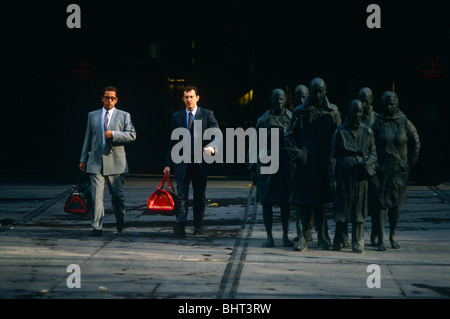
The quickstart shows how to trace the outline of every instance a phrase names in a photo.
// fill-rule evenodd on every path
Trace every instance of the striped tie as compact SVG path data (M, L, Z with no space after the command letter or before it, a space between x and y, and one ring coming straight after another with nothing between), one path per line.
M108 111L105 113L104 122L104 130L106 133L108 126L109 117L109 113Z

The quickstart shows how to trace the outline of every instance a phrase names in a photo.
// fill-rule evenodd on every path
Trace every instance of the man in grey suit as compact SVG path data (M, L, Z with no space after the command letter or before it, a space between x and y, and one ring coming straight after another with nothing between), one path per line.
M98 236L102 235L103 218L104 214L103 198L105 179L108 185L112 198L113 211L116 219L116 225L117 233L121 233L124 226L125 204L125 199L122 187L124 182L124 174L128 172L128 168L124 144L135 141L136 137L135 129L132 123L130 114L114 107L118 101L117 90L115 87L109 86L103 90L102 100L103 108L89 113L88 118L86 131L79 166L80 170L85 171L90 174L93 203L93 210L94 214L92 224L93 230L91 236Z

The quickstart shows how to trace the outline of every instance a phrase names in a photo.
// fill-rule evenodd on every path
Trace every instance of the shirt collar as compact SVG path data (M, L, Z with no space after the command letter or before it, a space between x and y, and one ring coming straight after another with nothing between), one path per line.
M196 105L195 107L192 111L188 111L186 108L186 114L188 117L189 112L193 112L192 113L195 118L196 111L197 113L198 108Z
M115 107L111 108L113 109L108 110L108 111L110 115L111 117L115 109ZM103 106L102 111L102 115L103 117L106 113L107 112L105 108Z

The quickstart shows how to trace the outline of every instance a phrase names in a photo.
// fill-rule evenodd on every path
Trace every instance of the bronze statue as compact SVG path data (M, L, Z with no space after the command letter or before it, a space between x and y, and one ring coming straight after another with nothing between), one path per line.
M369 127L362 123L363 111L363 103L359 100L353 100L350 104L348 117L347 121L336 130L333 136L330 146L329 176L330 178L330 191L334 198L334 217L336 224L336 230L333 242L333 249L339 251L341 250L347 228L348 222L352 222L352 250L360 253L364 253L364 224L368 215L368 192L369 178L375 174L376 154L374 137L372 131Z
M271 100L272 108L264 113L258 120L256 126L257 133L262 128L267 128L268 140L270 140L271 128L279 128L279 168L277 172L273 174L260 174L259 166L263 165L259 160L257 166L251 164L250 169L256 169L257 173L257 195L258 201L263 205L263 215L264 223L267 235L267 241L261 246L266 247L274 247L274 242L272 234L273 214L273 205L278 204L281 210L281 218L283 233L283 245L286 247L293 247L294 243L288 238L290 214L289 193L290 164L288 160L288 155L285 148L284 137L284 133L291 119L292 114L291 111L285 108L286 100L286 96L284 91L280 89L274 89L271 94Z
M364 87L359 91L358 96L359 100L362 102L363 106L363 111L362 122L366 125L371 128L376 118L377 113L373 111L373 107L372 104L374 99L373 97L373 93L371 89L367 87Z
M388 214L390 230L390 235L389 239L392 247L396 249L400 248L395 235L400 213L400 206L406 202L406 197L407 183L410 171L412 167L418 160L420 145L419 137L416 129L409 119L408 120L403 112L398 109L399 101L397 96L394 92L386 91L381 98L382 103L383 113L378 115L372 127L374 134L377 152L377 173L374 177L374 184L377 190L372 194L374 197L374 202L377 206L377 211L376 218L378 233L378 250L382 251L386 250L384 243L384 234L386 219L386 214Z
M309 89L304 85L301 84L297 86L294 91L294 98L295 106L298 106L304 103L306 99L309 94Z
M297 86L296 87L294 91L294 98L295 106L299 106L305 102L307 97L309 96L309 90L307 86L301 84ZM313 217L309 219L309 224L305 225L304 234L305 232L306 241L312 241L312 231L314 224L314 219ZM296 227L297 235L293 240L297 243L300 237L299 219L297 217L295 221Z
M290 202L295 205L297 218L299 222L301 235L295 250L303 251L307 249L305 235L303 231L314 217L318 240L317 249L329 249L330 241L324 207L325 202L331 202L328 173L329 147L332 136L337 127L341 125L341 118L337 107L329 102L326 96L326 86L324 80L320 78L316 78L311 81L309 89L310 93L305 102L294 109L291 121L285 135L287 148L292 165Z
M364 109L362 120L362 122L370 128L372 128L373 124L375 121L377 113L373 111L373 107L372 104L374 99L372 90L367 87L363 87L358 93L359 100L362 102ZM378 244L378 231L377 227L378 223L373 219L377 212L374 212L375 206L371 201L372 197L370 194L374 192L373 179L369 179L369 215L371 218L372 223L370 241L371 239L371 245L376 247Z

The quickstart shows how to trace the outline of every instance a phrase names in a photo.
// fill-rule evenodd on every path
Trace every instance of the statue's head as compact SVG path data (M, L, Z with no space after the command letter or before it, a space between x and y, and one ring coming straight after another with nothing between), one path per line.
M386 116L392 116L398 111L398 107L399 103L398 97L394 92L390 91L387 91L382 95L381 100L382 104L383 112Z
M309 94L309 92L308 88L304 85L299 85L295 88L294 93L294 99L295 105L300 105L304 103L306 99Z
M311 82L309 87L310 95L310 100L312 104L313 105L320 106L324 104L327 90L326 87L324 80L320 78L314 78Z
M359 125L361 123L363 112L363 108L364 110L363 104L360 100L356 99L350 102L348 111L348 120L351 124L355 125Z
M359 91L358 96L359 100L362 102L364 109L364 113L366 114L370 111L373 101L373 93L371 89L367 87L364 87Z
M274 89L271 94L271 102L273 110L277 111L280 110L285 107L286 101L286 97L285 92L281 89Z

